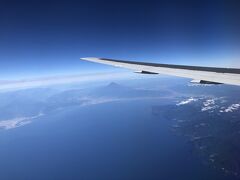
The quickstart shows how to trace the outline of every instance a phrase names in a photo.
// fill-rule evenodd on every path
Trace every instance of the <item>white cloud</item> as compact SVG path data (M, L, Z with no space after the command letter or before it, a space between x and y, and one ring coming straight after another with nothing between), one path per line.
M151 96L153 97L149 96L150 97L146 96L148 97L133 97L117 98L111 97L101 98L89 97L81 98L81 100L84 100L84 103L81 104L81 106L89 106L94 105L107 103L116 102L118 101L119 102L127 101L132 100L130 101L146 100L166 99L170 98L168 97L161 97Z
M22 126L23 126L32 122L32 120L40 117L44 115L41 113L35 116L29 117L21 117L8 120L4 120L0 121L0 129L4 129L7 130L15 128Z
M194 102L198 101L198 99L192 97L188 99L180 102L177 104L175 105L179 106L188 104Z
M240 104L233 104L228 107L224 109L225 108L223 108L219 111L223 113L224 111L225 113L237 111L240 107Z
M211 99L207 100L204 102L203 103L203 104L206 108L206 106L214 105L215 103L215 99Z
M219 107L218 105L215 105L217 99L209 99L203 102L203 106L201 110L202 112L211 110L215 109Z
M227 101L228 102L225 98L226 97L211 98L205 97L201 98L201 97L197 99L198 98L195 98L191 97L187 99L182 101L175 105L179 106L189 104L193 102L199 101L203 102L202 103L201 111L204 112L206 111L211 112L215 112L212 110L217 110L222 113L227 113L236 111L240 109L240 103L238 103L226 106Z
M123 100L123 98L119 99L121 98L88 98L84 99L88 101L86 101L82 104L81 105L81 106L85 106L94 105L106 103L117 101L119 101Z

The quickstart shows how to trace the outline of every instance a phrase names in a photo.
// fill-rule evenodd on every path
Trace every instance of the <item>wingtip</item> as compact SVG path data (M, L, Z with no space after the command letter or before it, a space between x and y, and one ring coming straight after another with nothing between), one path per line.
M85 58L80 58L80 60L90 61L99 60L101 58L93 57L83 57Z

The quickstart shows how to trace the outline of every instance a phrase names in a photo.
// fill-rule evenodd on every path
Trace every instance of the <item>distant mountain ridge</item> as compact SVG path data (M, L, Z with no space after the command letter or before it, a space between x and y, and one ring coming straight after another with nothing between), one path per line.
M119 84L115 82L110 82L109 84L95 88L71 88L63 90L54 89L48 88L35 88L24 90L20 90L13 92L0 93L1 118L14 118L16 115L20 117L23 116L32 116L42 112L46 113L55 109L60 109L65 107L82 105L83 104L91 104L91 102L101 100L119 99L124 98L124 99L153 97L162 97L166 96L171 95L171 92L166 90L153 90L137 89Z
M114 82L112 82L107 85L103 87L98 88L92 91L90 94L91 95L95 97L97 96L102 97L116 97L122 98L124 97L133 98L140 97L138 98L145 97L159 97L166 96L171 94L171 92L166 90L155 90L137 89L131 87L125 86L124 86Z

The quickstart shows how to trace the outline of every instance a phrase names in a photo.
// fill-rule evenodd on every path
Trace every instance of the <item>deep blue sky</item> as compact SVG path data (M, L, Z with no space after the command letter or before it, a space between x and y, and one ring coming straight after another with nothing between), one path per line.
M69 1L21 1L1 0L0 6L0 79L4 79L54 75L59 74L76 74L88 71L101 70L104 66L79 61L79 57L92 56L145 61L154 61L164 63L171 63L218 66L232 65L238 63L235 53L238 52L239 32L240 6L237 0L217 0L213 1L199 0L186 1L176 0L154 1L148 0L144 1L118 0L111 1L103 0Z

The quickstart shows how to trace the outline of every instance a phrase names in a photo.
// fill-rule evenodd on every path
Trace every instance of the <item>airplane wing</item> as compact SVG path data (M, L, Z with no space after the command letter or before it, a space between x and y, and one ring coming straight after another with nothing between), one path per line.
M232 68L224 68L210 67L192 66L178 65L153 63L141 62L132 61L118 60L103 58L88 57L86 58L80 58L83 60L110 65L118 67L126 68L132 70L133 70L138 73L149 74L163 74L177 76L179 77L190 78L194 80L192 82L207 84L223 84L236 85L240 86L240 69Z

